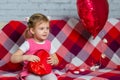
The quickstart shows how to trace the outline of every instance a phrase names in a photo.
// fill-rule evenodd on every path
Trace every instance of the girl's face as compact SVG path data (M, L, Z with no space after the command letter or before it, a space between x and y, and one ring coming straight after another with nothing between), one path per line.
M49 34L50 30L49 26L49 22L44 22L40 24L36 24L36 26L35 27L30 29L31 33L32 33L35 40L39 42L39 41L43 41L46 40Z

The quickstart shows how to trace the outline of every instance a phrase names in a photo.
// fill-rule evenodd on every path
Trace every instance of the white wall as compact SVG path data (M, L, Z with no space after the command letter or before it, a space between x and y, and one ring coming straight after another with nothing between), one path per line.
M18 20L22 20L26 17L31 16L32 14L37 12L42 13L44 14L52 17L52 19L64 18L67 17L67 18L71 17L75 17L79 18L78 17L76 6L76 0L0 0L0 21L8 21L14 19ZM120 0L108 0L109 4L110 11L109 13L109 17L120 18Z

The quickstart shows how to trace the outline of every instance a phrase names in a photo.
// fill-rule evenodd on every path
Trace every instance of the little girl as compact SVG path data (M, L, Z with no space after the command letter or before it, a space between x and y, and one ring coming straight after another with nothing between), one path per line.
M52 65L57 65L58 63L58 59L55 53L55 50L53 46L49 40L47 40L47 38L49 34L50 31L49 22L48 18L45 15L38 13L35 14L33 14L30 18L28 22L28 27L25 32L26 41L22 44L18 50L11 56L11 62L16 63L24 62L23 71L22 69L21 75L21 79L26 80L57 80L57 78L53 72L50 73L42 76L36 75L32 73L29 73L26 66L27 66L27 63L26 62L30 61L35 62L40 61L40 58L32 54L38 50L43 49L47 51L49 51L50 55L51 53L50 57L49 57L47 62ZM30 55L27 55L28 54Z

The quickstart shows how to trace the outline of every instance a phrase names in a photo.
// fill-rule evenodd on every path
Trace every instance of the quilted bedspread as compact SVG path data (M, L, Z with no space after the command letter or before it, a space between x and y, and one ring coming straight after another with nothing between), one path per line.
M117 19L112 18L107 21L105 26L104 27L95 38L88 32L84 28L79 20L75 19L76 18L72 18L68 20L51 20L50 22L51 32L48 38L50 40L51 40L54 45L56 49L57 55L59 59L59 63L57 66L53 66L54 71L58 78L58 80L120 80L120 21ZM14 64L10 62L10 57L18 48L24 41L25 40L23 35L26 28L26 22L22 21L17 21L13 20L6 24L0 31L0 80L19 80L19 76L18 75L20 71L22 68L22 64L18 63L19 64Z

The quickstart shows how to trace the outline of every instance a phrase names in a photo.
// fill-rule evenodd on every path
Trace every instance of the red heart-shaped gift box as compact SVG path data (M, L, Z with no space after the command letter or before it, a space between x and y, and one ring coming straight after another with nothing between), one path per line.
M48 57L50 56L48 52L42 49L40 50L39 50L34 54L37 55L40 59L40 61L38 62L29 62L28 65L28 71L38 75L42 75L49 74L51 72L52 68L52 66L51 65L47 63Z

